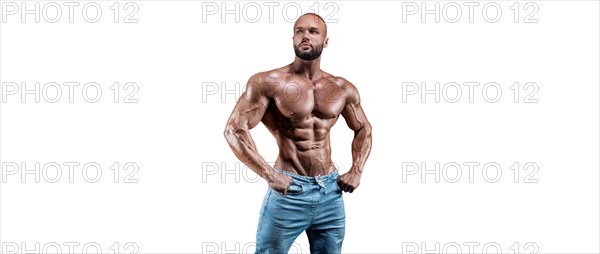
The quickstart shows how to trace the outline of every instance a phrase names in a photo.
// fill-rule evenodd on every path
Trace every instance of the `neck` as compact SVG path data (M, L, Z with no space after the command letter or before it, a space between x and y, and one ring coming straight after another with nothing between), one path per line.
M320 57L314 60L304 60L296 56L294 61L291 66L292 66L292 71L297 74L301 75L309 79L310 80L314 80L319 78L322 77L322 72L320 68Z

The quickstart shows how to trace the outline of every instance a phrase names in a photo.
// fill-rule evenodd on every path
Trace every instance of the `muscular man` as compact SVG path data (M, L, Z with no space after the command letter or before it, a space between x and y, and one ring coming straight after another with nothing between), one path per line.
M236 156L252 170L265 179L269 186L262 205L256 239L256 253L287 253L296 238L305 230L310 242L311 253L340 253L345 231L345 214L342 193L354 191L359 185L364 166L371 149L371 127L361 107L359 93L353 84L341 77L334 76L320 69L321 51L328 46L327 28L323 19L315 13L303 14L295 23L293 30L293 44L296 56L293 63L280 68L255 74L249 80L244 93L239 99L226 125L224 133L226 139ZM350 129L354 130L354 139L352 143L352 165L347 173L338 176L338 169L331 160L330 131L341 113ZM249 131L259 123L263 123L275 138L279 147L279 154L272 168L259 153Z

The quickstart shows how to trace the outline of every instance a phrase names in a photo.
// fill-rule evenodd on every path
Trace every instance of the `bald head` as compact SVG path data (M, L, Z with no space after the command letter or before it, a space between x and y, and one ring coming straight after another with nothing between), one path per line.
M308 24L313 23L313 26L322 31L322 32L326 37L327 33L327 27L326 23L322 17L315 13L306 13L302 15L296 20L296 21L294 25L294 31L298 27L300 23L306 24L308 20Z

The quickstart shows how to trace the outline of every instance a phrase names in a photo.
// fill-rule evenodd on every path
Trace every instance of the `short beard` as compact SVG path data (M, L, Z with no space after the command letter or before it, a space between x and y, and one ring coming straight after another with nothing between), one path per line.
M294 49L295 53L296 56L303 60L308 60L306 61L314 60L320 57L321 53L322 53L323 45L319 45L311 47L311 50L307 52L305 51L300 51L299 46L294 45Z

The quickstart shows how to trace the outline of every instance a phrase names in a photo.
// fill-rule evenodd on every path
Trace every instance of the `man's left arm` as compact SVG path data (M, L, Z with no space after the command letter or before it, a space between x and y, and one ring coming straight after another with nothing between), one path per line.
M354 130L354 138L352 144L352 157L353 161L351 169L346 173L340 176L338 180L338 184L343 191L352 193L359 185L365 163L371 151L372 139L372 128L360 104L360 96L355 86L347 81L344 85L346 94L346 103L342 112L341 113L350 129Z

